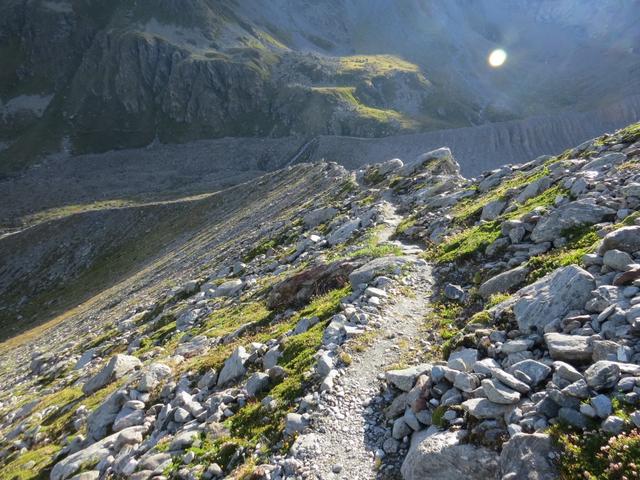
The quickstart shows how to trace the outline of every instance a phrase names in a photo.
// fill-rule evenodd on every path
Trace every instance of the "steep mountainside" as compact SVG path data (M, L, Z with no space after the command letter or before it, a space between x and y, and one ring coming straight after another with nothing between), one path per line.
M0 288L4 335L14 325L29 330L4 342L0 351L0 478L13 479L83 480L228 478L262 480L342 476L353 480L446 478L478 480L516 478L535 472L539 480L582 478L616 480L637 476L640 418L640 123L563 152L486 172L474 180L465 179L448 148L437 149L406 163L396 159L350 171L331 163L294 165L219 193L178 201L66 214L0 239Z
M638 11L633 2L595 1L505 1L334 0L323 2L231 0L151 0L99 2L88 0L5 0L0 7L0 139L8 143L2 159L5 169L19 166L39 152L64 149L78 153L147 145L157 138L168 143L227 136L344 135L365 137L465 126L551 113L562 109L589 110L640 92ZM490 69L485 61L489 52L498 46L507 50L510 59L502 69Z

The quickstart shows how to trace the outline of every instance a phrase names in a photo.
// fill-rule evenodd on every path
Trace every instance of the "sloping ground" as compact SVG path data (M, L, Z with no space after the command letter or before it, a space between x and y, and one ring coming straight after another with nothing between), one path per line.
M397 157L409 162L422 153L446 145L450 146L461 166L463 174L469 177L504 164L522 162L540 155L557 153L606 131L612 131L640 118L640 96L593 111L581 113L567 113L516 121L427 133L371 139L333 136L323 136L309 140L301 137L288 137L277 139L242 138L210 140L170 145L155 144L145 149L116 151L103 154L72 156L52 156L19 176L0 180L0 225L6 231L60 214L55 209L79 211L99 207L105 202L128 204L176 198L219 190L290 164L303 162L334 161L351 169Z
M481 480L518 477L534 471L541 480L580 478L615 480L637 476L640 415L640 223L640 123L600 137L565 152L489 172L472 181L464 178L448 148L438 149L408 164L395 160L369 166L353 176L334 164L298 165L230 191L240 197L254 194L232 218L198 228L190 240L164 252L150 265L62 317L50 329L8 343L2 355L0 473L7 478L65 480L75 477L154 479L226 478L271 480L320 474L369 479L463 478ZM396 236L424 244L426 251L388 238L395 225ZM271 183L278 187L271 197L258 198ZM199 219L198 209L184 213Z
M136 276L146 284L160 278L171 279L186 259L198 259L188 266L191 272L223 255L231 240L236 248L243 242L256 243L264 232L259 221L261 214L274 220L306 202L306 188L312 189L322 197L326 189L338 188L330 183L345 173L322 164L297 166L221 192L199 198L140 206L106 207L97 210L77 213L69 212L62 216L0 239L0 277L2 338L6 339L64 313L68 309L91 298L102 291Z

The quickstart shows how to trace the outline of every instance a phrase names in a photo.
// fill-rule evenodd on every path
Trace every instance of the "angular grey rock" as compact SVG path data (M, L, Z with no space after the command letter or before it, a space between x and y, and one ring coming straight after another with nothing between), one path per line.
M606 251L615 249L631 253L640 251L640 226L629 226L613 231L605 236L599 249L599 253L603 256Z
M552 181L549 176L545 176L528 184L522 191L515 199L516 203L523 204L528 200L540 194L546 190L552 185Z
M512 410L513 406L510 405L498 404L492 402L486 398L475 398L464 401L461 406L472 416L479 419L484 419L497 418Z
M307 212L303 217L304 224L308 228L313 228L330 220L336 216L339 212L338 210L332 207L328 207L324 208L320 208Z
M176 434L171 441L169 448L170 451L177 451L185 449L192 445L196 441L200 435L202 431L195 429L197 430L184 430Z
M545 326L556 318L561 318L572 310L582 309L590 297L592 291L595 287L595 282L593 276L583 269L572 265L557 270L534 283L518 291L515 295L516 299L513 310L520 330L526 332L535 327L541 333Z
M592 351L592 347L590 341L590 337L575 335L569 335L557 333L548 333L543 336L552 359L570 362L575 362L584 363L591 361Z
M138 385L138 390L145 392L149 392L158 386L163 380L168 379L172 373L171 367L161 363L153 363L144 371Z
M625 425L625 420L619 416L611 415L604 420L601 425L602 430L608 433L616 435L620 433L624 429Z
M604 167L610 167L621 163L625 161L627 157L624 153L618 152L611 152L606 154L591 161L582 167L582 170L596 170L600 169Z
M578 200L561 206L542 218L536 225L531 234L531 240L537 243L549 241L553 241L560 237L563 231L576 226L592 225L603 221L606 217L615 215L616 211L610 208L598 205L588 200Z
M378 174L384 176L392 172L396 171L400 169L404 166L404 162L400 159L394 158L378 164L376 166Z
M234 351L230 357L226 360L218 378L218 386L225 386L237 380L245 375L246 371L245 363L246 363L250 356L242 346L238 346Z
M118 432L125 429L133 426L142 425L144 422L145 415L144 410L127 408L125 406L119 413L116 417L113 424L113 431Z
M481 383L484 393L489 400L494 403L508 405L517 403L520 399L520 394L495 379L483 379Z
M109 436L90 445L86 448L70 455L56 463L51 472L50 476L50 480L64 480L71 477L80 470L88 465L94 465L111 454L109 447L117 441L117 439L126 431L123 431ZM139 427L132 427L132 431L141 431Z
M302 432L306 427L308 423L302 415L295 413L290 413L286 415L285 432L286 434L291 435Z
M462 391L467 393L471 392L477 388L479 384L478 378L475 374L463 372L457 372L455 375L453 384L455 388Z
M245 388L249 397L255 397L259 394L265 391L269 388L270 382L270 378L268 374L260 372L257 372L251 375L247 381Z
M449 283L445 285L444 292L445 297L451 300L462 300L465 296L465 292L463 288L458 285L453 284Z
M558 411L558 417L570 425L580 429L585 429L588 425L588 420L586 416L579 412L573 409L564 407Z
M347 241L355 232L361 225L361 221L358 217L358 219L351 220L345 223L331 233L327 238L328 243L333 246L341 244Z
M119 354L111 358L107 365L98 373L84 384L82 389L84 394L88 395L95 392L113 381L122 377L132 370L141 365L140 359L129 355Z
M621 375L620 367L614 362L602 360L595 363L588 368L584 373L585 380L589 386L596 391L600 391L613 388L617 383Z
M409 435L413 433L413 429L408 425L404 419L404 417L400 417L395 420L393 424L392 431L392 435L394 439L400 440Z
M243 281L239 279L233 279L223 283L216 288L213 294L213 298L222 297L230 297L235 295L243 289L244 285Z
M462 430L440 432L436 429L431 428L414 434L411 442L411 446L401 468L402 478L406 480L423 480L429 478L441 480L484 480L496 478L497 470L497 454L483 447L477 447L468 443L463 443L467 433Z
M349 276L349 280L353 289L357 290L361 284L368 284L377 276L399 273L402 266L409 262L406 258L398 256L390 256L386 257L380 257L370 261L352 272Z
M547 378L551 372L551 368L548 366L538 361L529 359L517 363L511 366L508 371L518 379L526 383L530 382L530 386L536 386Z
M282 353L277 346L268 350L263 357L263 369L268 370L273 367L276 366L279 360L282 355Z
M87 438L96 441L105 437L109 428L110 428L121 409L128 399L127 395L122 390L118 390L110 395L91 413L87 419Z
M508 387L521 393L529 393L530 387L526 383L519 380L514 376L500 369L495 369L491 371L491 375L499 381L506 385Z
M582 400L589 398L589 389L587 383L583 378L572 383L561 390L562 394L568 395Z
M405 176L413 175L416 172L433 162L437 162L440 167L441 173L456 174L460 174L460 167L454 158L449 148L445 147L442 147L435 150L424 153L420 155L413 161L405 164L399 171L400 175Z
M561 361L555 361L553 364L554 369L559 376L571 383L579 380L583 379L583 375L571 365Z
M323 352L318 358L316 365L316 371L321 378L325 378L334 367L334 363L333 359L328 352Z
M498 200L490 202L483 207L481 215L481 220L490 221L494 220L499 217L502 212L507 204L507 201Z
M615 270L622 271L626 271L630 265L634 263L633 259L629 253L616 249L612 249L605 252L603 256L603 264Z
M600 394L591 399L591 405L594 409L597 416L601 418L606 418L611 414L613 410L612 403L608 396Z
M479 288L478 292L483 298L488 299L492 294L506 292L519 285L525 281L529 272L529 269L525 267L516 267L515 269L509 270L497 275L483 283Z
M392 370L385 372L386 380L394 385L402 391L409 392L412 388L417 378L423 374L430 374L432 368L432 364L421 364L419 365L399 370Z
M531 434L517 433L504 444L500 457L500 478L507 480L525 479L530 480L554 480L558 478L559 474L556 464L552 459L552 453L554 453L553 441L548 435L540 433Z
M472 367L473 372L482 374L487 375L491 374L492 369L501 369L500 364L495 360L491 358L485 358L474 363L473 368Z
M462 348L451 353L448 360L447 365L451 369L460 371L469 372L473 371L473 366L478 359L478 352L476 349Z

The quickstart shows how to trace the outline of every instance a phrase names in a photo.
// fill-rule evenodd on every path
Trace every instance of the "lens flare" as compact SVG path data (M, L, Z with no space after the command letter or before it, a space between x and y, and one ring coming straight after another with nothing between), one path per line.
M496 68L500 67L506 62L507 58L507 53L502 49L496 49L491 52L488 58L488 62L491 67Z

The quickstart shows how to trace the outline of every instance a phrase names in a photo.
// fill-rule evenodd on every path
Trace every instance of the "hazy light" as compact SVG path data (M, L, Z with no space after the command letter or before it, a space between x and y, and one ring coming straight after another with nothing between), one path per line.
M496 49L491 52L488 58L488 62L491 67L497 68L503 65L507 59L507 53L502 49Z

